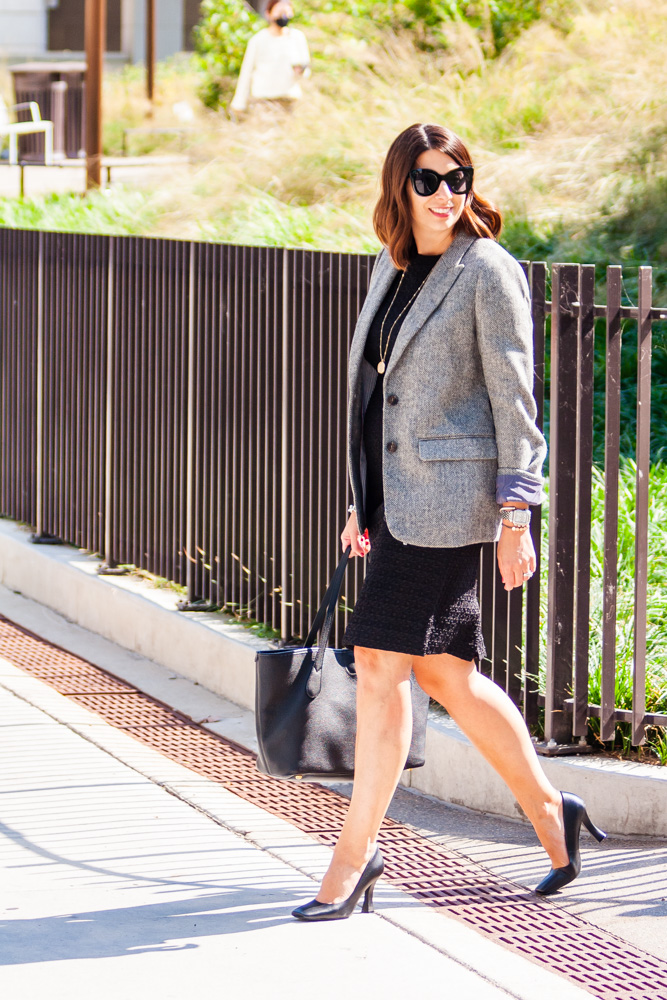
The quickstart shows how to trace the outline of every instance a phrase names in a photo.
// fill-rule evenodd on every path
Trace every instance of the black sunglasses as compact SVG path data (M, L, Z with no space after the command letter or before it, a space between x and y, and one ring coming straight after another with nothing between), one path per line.
M461 166L444 174L440 174L433 170L424 168L415 168L409 171L409 175L415 194L425 197L435 194L443 181L454 195L468 194L472 186L474 170L472 166Z

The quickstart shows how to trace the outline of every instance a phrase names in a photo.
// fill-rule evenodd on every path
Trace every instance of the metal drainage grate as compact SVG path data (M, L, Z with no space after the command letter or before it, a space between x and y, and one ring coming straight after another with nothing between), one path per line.
M654 1000L667 994L667 963L649 955L510 881L494 874L453 851L432 842L393 820L385 819L379 836L386 863L386 878L395 887L469 925L501 945L575 982L600 1000ZM285 820L327 845L334 845L347 809L347 800L326 786L276 781L256 772L254 755L208 731L114 676L39 638L0 616L0 656L45 682L165 756L218 783L240 797Z

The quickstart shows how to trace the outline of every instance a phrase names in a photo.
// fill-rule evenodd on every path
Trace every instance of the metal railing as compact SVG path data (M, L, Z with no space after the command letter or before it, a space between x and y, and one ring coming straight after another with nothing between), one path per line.
M35 526L37 542L57 538L101 555L106 573L128 563L187 587L187 607L221 606L275 627L285 639L304 634L338 558L338 539L349 500L345 458L346 362L349 343L368 285L372 257L126 237L89 236L0 230L0 513ZM608 269L608 305L595 306L592 265L554 265L550 302L545 263L524 264L531 289L535 337L535 392L541 425L545 408L545 338L551 325L548 608L545 621L540 606L540 568L524 590L503 591L492 543L482 548L479 589L488 659L482 666L522 707L527 723L535 723L544 702L546 738L563 745L584 734L589 715L600 715L602 739L612 737L616 722L631 719L636 743L648 724L667 724L667 717L647 714L644 702L651 324L667 314L651 306L651 269L641 268L637 309L620 306L620 268ZM632 711L617 709L614 699L620 335L623 317L639 324L638 469L634 704ZM588 671L594 323L599 315L607 320L605 595L601 707L588 704ZM352 609L364 569L356 559L346 584L345 609ZM538 696L541 634L547 629L546 696ZM530 525L539 559L542 525L537 507ZM339 635L349 612L341 611Z

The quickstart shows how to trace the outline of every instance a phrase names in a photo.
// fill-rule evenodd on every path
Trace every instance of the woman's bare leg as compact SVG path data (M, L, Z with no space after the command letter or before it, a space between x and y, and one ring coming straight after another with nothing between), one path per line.
M355 665L357 673L357 736L355 754L355 777L350 805L330 866L317 897L320 902L336 902L348 896L357 884L361 872L373 853L379 829L405 764L411 740L412 718L410 680L413 658L404 654L355 647Z
M475 664L446 654L415 658L413 664L417 679L424 690L441 704L509 787L533 826L554 867L562 867L568 863L562 823L562 802L560 794L549 782L541 767L522 717L510 698L494 683L476 670Z

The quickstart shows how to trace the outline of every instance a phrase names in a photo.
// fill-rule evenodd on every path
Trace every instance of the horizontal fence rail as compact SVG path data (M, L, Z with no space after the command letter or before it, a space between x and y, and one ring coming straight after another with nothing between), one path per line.
M347 352L368 286L373 257L149 239L26 232L0 229L0 513L35 526L35 542L59 539L101 555L101 572L120 572L129 564L185 587L185 609L220 607L271 626L287 641L304 636L336 563L349 495L345 450ZM523 590L504 591L492 542L482 547L479 590L487 658L480 667L519 704L529 725L537 723L543 706L546 741L561 748L584 741L589 717L600 718L601 739L612 739L617 722L631 723L633 743L641 743L647 725L667 725L667 716L646 712L646 648L652 323L667 317L651 300L651 268L640 268L638 305L621 305L622 269L608 268L606 306L595 304L595 268L591 265L554 265L550 281L545 263L523 264L531 291L535 344L535 393L540 427L550 409L548 561L540 565L543 524L540 508L534 508L531 528L539 569ZM621 333L629 321L638 327L637 464L633 709L618 708L615 701L620 427ZM595 327L599 317L606 321L604 572L600 703L589 703L594 359ZM347 579L336 631L339 641L363 577L362 560L354 560ZM548 606L541 604L541 578L548 572Z

